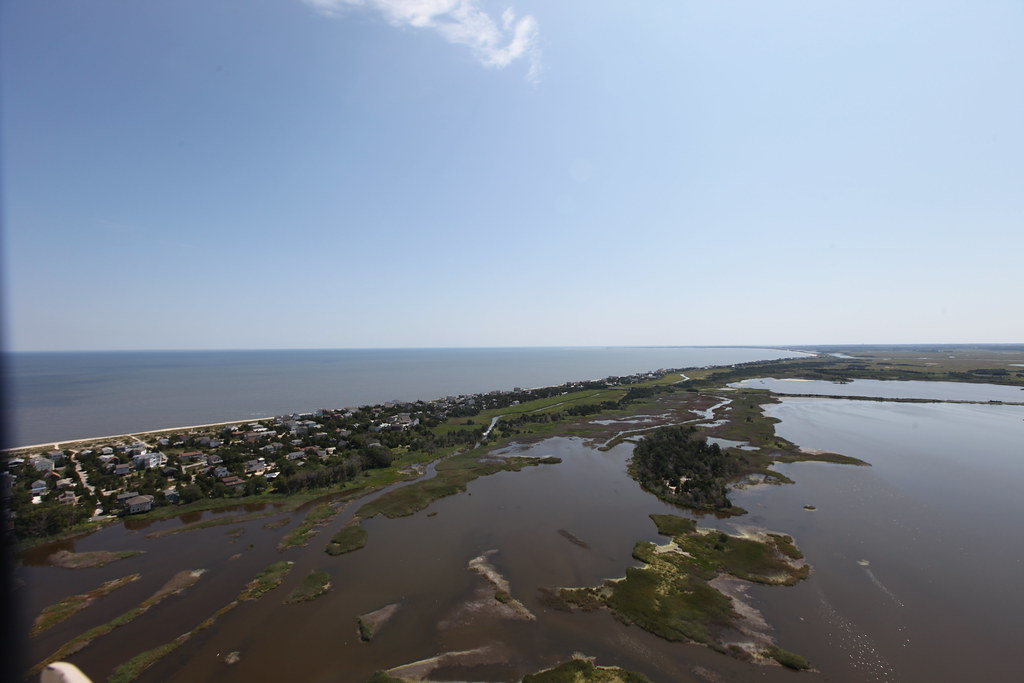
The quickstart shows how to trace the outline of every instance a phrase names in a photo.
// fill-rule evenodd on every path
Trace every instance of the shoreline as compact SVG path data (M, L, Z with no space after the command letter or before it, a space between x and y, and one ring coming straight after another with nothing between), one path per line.
M56 448L62 444L68 446L73 445L86 444L97 441L103 441L124 438L137 438L141 436L153 435L186 430L193 430L234 425L276 418L276 414L271 416L256 417L212 423L164 428L152 430L142 430L120 434L52 441L23 446L16 446L0 449L0 453L11 454L21 451L43 448Z

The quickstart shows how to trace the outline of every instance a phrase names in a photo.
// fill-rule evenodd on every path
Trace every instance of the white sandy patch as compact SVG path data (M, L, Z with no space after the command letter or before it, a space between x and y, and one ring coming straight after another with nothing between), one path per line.
M499 551L492 549L475 558L469 562L468 568L480 575L486 580L490 587L477 592L473 600L465 604L462 611L471 612L492 612L504 618L528 620L536 620L535 615L519 601L511 597L511 589L508 580L495 569L488 559ZM508 596L507 601L502 602L497 599L495 594L501 592Z
M654 552L657 554L662 554L671 552L683 555L692 558L692 554L682 550L675 541L671 541L664 545L654 545Z

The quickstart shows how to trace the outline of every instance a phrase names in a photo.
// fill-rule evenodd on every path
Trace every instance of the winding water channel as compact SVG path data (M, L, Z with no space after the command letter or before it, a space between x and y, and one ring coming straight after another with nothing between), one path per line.
M626 473L631 443L600 451L579 439L553 438L513 452L535 456L555 455L564 461L471 481L467 493L440 500L410 518L365 520L367 547L339 558L324 554L324 545L366 499L350 505L304 548L278 552L278 540L301 521L303 513L277 513L254 521L156 538L148 534L217 515L206 513L160 522L127 522L62 546L76 551L138 549L147 553L97 569L69 571L41 563L54 546L29 555L19 571L28 616L60 596L88 591L103 581L139 571L143 578L29 642L32 664L68 639L135 606L181 569L207 569L200 583L84 649L71 660L98 681L134 654L174 639L232 600L255 573L281 558L296 562L285 584L258 601L242 604L143 675L142 681L240 681L245 680L364 681L372 672L454 651L485 649L474 666L435 670L435 680L515 680L579 651L598 657L598 663L641 671L656 681L704 680L708 670L724 681L789 680L795 675L778 667L753 667L698 646L670 643L616 621L606 612L566 613L546 608L538 595L542 587L592 585L624 573L636 540L661 541L647 515L679 511L639 489ZM1024 406L899 404L827 399L787 398L768 409L780 435L804 447L842 452L873 463L868 468L814 463L778 466L796 485L751 487L733 492L733 501L751 513L731 520L700 519L701 525L727 528L755 526L792 534L814 568L811 578L794 587L751 587L747 594L773 627L778 645L808 657L820 672L802 676L826 681L1014 680L1019 615L1024 602L1017 584L1024 561L1019 527L1024 508L1014 484L1024 480ZM536 620L515 619L480 608L479 597L489 585L467 567L471 560L493 549L491 561ZM331 574L332 592L309 603L282 606L281 601L313 569ZM359 641L356 616L398 602L396 614L369 643ZM283 516L292 520L280 529L264 527ZM241 660L228 666L223 657L236 650ZM589 547L568 541L564 531Z

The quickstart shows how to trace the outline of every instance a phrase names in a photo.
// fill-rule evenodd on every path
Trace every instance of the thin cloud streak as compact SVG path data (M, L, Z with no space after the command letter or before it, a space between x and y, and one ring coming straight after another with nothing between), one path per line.
M531 14L519 18L510 7L501 14L500 23L479 7L477 0L302 0L307 4L329 16L339 16L348 11L371 11L381 15L394 26L434 30L450 43L469 47L482 65L492 68L505 68L517 60L525 59L529 66L526 80L537 84L542 69L539 42L539 28L536 20Z

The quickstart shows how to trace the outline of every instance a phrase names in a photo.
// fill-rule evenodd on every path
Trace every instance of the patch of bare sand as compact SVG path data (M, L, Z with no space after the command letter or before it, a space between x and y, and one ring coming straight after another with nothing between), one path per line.
M482 596L478 590L476 598L472 603L479 603L479 609L507 618L531 620L535 620L535 615L531 612L519 601L511 597L510 585L507 579L499 573L495 567L490 563L489 558L498 552L495 548L486 552L470 561L468 568L482 576L490 585L492 590L484 590Z
M774 660L766 657L762 654L776 644L769 633L771 628L761 613L751 604L747 591L751 585L747 582L727 575L719 575L708 584L731 599L733 608L739 616L733 625L735 638L722 637L722 645L727 648L735 646L747 653L753 661L765 664L775 664Z

